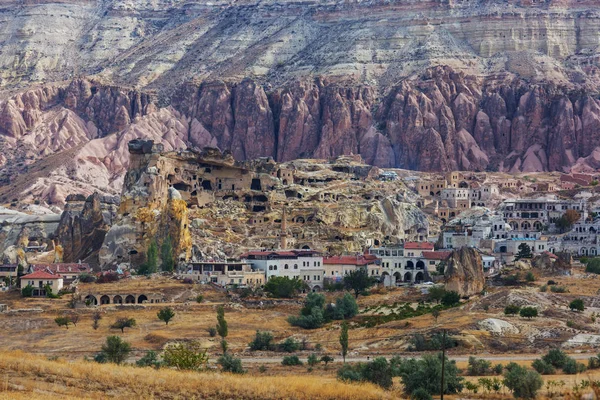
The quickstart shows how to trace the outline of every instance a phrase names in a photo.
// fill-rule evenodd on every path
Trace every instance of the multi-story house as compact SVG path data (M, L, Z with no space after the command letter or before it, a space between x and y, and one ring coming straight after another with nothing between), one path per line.
M408 283L418 283L428 279L427 261L423 254L425 252L432 252L434 249L434 244L425 242L406 242L405 244L395 247L387 247L371 248L368 253L381 259L381 276L385 281L386 275L390 277L391 284Z
M266 280L264 271L253 269L251 263L235 260L228 261L211 261L191 262L188 266L188 270L183 275L192 279L208 283L213 283L223 287L231 286L248 287L256 287L264 284Z
M380 278L382 270L379 259L375 256L371 254L363 254L359 255L332 256L323 258L324 272L325 279L335 281L339 281L349 272L362 268L366 269L370 277Z

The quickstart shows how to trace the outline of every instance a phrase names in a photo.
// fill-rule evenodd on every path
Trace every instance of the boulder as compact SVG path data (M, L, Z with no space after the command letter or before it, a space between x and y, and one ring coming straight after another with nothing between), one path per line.
M478 327L481 329L497 335L512 334L516 334L520 331L513 325L503 320L493 318L489 318L478 322Z

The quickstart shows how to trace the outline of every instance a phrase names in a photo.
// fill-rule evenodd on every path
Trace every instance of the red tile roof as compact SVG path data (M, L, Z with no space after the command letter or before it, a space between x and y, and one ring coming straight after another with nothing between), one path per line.
M447 260L450 256L452 252L450 251L438 251L428 252L424 251L422 254L425 259L434 260Z
M331 265L334 264L363 266L371 264L374 264L377 258L373 256L366 256L360 255L362 256L335 256L327 257L323 259L323 264L327 264Z
M250 256L272 256L293 257L299 257L308 256L319 255L319 252L312 250L288 250L278 251L272 250L274 251L250 251L245 253L240 256L242 258L246 258Z
M404 245L404 249L408 249L433 250L434 248L434 244L426 242L406 242Z
M37 271L30 274L22 276L21 278L22 280L33 279L62 279L62 277L57 275L54 275L44 271Z
M59 273L75 273L90 272L91 270L89 264L69 263L56 263L52 264L33 264L29 267L33 271L45 271L54 274Z
M548 255L549 258L557 260L558 258L559 257L554 254L548 251L545 251L544 254Z

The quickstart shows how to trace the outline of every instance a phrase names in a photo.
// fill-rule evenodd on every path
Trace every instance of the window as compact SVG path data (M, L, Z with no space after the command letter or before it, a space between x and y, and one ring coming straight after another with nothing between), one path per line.
M285 264L284 267L285 270L289 269L289 268L288 264Z
M296 264L294 264L294 269L298 269L298 265Z

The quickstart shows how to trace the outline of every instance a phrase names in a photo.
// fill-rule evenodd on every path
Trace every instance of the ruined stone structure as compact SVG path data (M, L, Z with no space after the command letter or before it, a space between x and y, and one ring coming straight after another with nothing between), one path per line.
M363 250L368 240L395 243L414 238L427 238L428 218L412 203L416 197L400 182L383 182L378 180L379 169L364 164L359 156L344 156L330 162L314 160L297 160L282 164L267 158L238 162L229 154L210 148L192 151L166 152L152 141L134 140L129 143L130 167L126 176L117 220L106 236L100 254L102 265L107 266L125 262L136 266L145 261L145 254L151 239L160 244L169 238L179 261L208 256L220 258L241 254L244 250L256 248L320 248L334 253Z
M157 303L161 303L166 301L164 295L156 293L119 293L117 294L89 293L82 298L86 305L97 305L120 304L141 304L148 303L152 304Z

